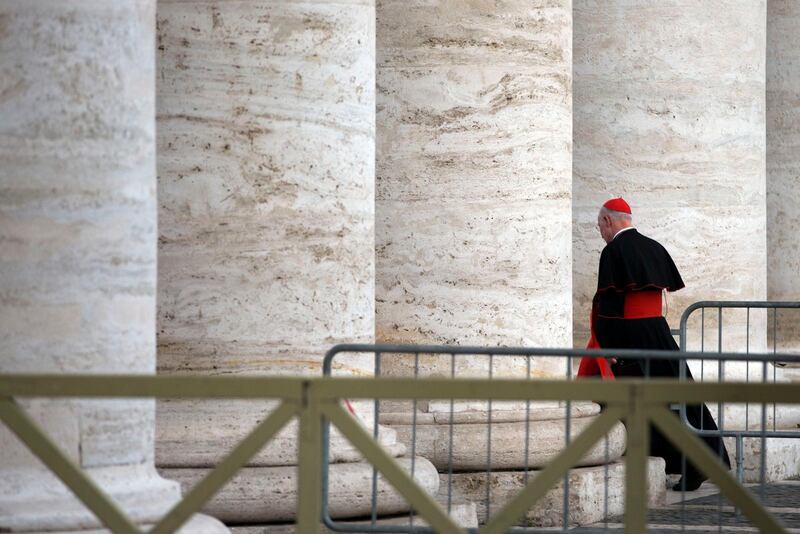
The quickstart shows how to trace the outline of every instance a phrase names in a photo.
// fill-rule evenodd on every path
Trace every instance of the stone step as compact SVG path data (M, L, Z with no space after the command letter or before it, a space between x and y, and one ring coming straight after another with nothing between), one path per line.
M155 448L156 464L159 468L176 467L214 467L259 423L271 412L275 405L274 401L228 400L218 400L212 405L204 400L192 400L170 401L158 401L156 419L156 439ZM270 440L249 462L250 466L289 466L297 464L297 422L292 420ZM330 459L332 463L361 461L363 457L335 428L331 426ZM382 425L379 429L379 441L392 455L399 456L405 454L405 447L397 441L396 431ZM363 415L360 409L359 418L372 432L371 419Z
M229 523L268 523L294 520L297 506L297 466L279 466L275 467L245 467L203 508L203 512ZM368 517L371 512L371 496L372 466L365 462L331 464L329 474L329 507L332 518ZM408 511L408 503L378 474L378 515L398 514ZM180 483L185 493L209 472L209 468L167 468L158 470L165 476ZM434 495L438 489L439 479L435 467L424 458L416 457L414 468L416 482L429 493ZM412 461L408 458L397 458L398 463L409 472Z
M487 402L473 402L455 401L451 413L449 401L433 401L423 405L417 404L416 424L447 424L452 420L453 424L470 423L486 423L489 419ZM506 422L556 420L564 420L566 416L565 406L555 402L548 403L532 402L527 407L525 402L505 401L492 403L491 419L493 423ZM411 424L414 419L412 402L406 401L389 401L381 403L380 423L387 425ZM574 418L596 415L600 412L600 407L597 403L583 402L573 402L570 411Z
M232 534L296 534L296 524L277 524L238 526L229 527ZM450 515L456 524L464 528L478 528L476 508L474 503L452 504ZM378 518L374 525L380 526L411 525L408 513L396 516ZM368 527L372 525L371 519L354 521L347 521L348 526L363 526ZM413 525L419 527L427 527L428 523L418 516L414 516ZM321 524L319 530L320 534L326 534L336 532ZM365 528L361 533L370 534L369 528ZM354 534L360 534L356 530Z
M797 438L766 438L766 459L765 482L774 482L797 478L800 474L800 431ZM743 438L743 482L756 483L761 481L761 438ZM736 465L735 450L735 438L725 438L725 443L728 450L731 462L734 469Z
M496 469L524 469L526 465L525 449L526 431L528 444L527 463L528 468L541 468L553 459L565 446L565 418L539 421L493 422L491 426L491 468ZM429 459L441 471L448 471L450 467L451 424L432 422L426 424L417 421L415 443L411 444L415 428L409 424L393 424L392 428L397 431L397 439L415 454ZM488 453L488 425L483 423L452 424L452 470L457 471L478 471L486 469ZM622 423L617 423L608 434L608 456L604 440L599 441L581 460L578 465L583 466L599 465L619 458L625 451L625 429ZM597 417L575 417L571 421L571 436L576 436Z
M504 505L512 499L525 487L525 473L520 471L495 471L489 474L485 472L453 473L452 484L454 490L476 504L479 523L484 524L487 516L486 495L489 482L489 511L491 515L499 513ZM605 497L606 469L604 465L571 469L569 476L569 500L570 506L569 521L572 526L589 524L602 520L606 506ZM527 512L524 522L527 526L544 527L562 526L563 514L563 478ZM608 492L607 511L610 517L620 515L624 511L625 467L623 462L608 463ZM650 457L648 463L648 502L651 507L666 505L666 485L665 464L663 459ZM451 477L447 474L440 474L440 493L445 492ZM539 471L529 471L528 480L533 480Z
M757 430L761 428L761 419L762 413L760 404L752 403L746 406L742 404L725 404L725 411L724 426L726 430L741 429ZM766 427L769 431L774 428L785 430L798 430L800 423L800 405L777 404L773 410L773 404L767 404L765 416ZM719 403L706 403L715 420L719 425L720 419L718 413Z

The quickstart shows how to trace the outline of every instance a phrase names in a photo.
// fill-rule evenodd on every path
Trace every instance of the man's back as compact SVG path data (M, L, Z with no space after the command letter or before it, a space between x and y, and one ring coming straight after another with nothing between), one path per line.
M675 291L684 287L683 281L671 257L664 247L656 241L639 233L634 227L619 233L602 251L598 276L598 292L609 291L636 291L646 289L664 289Z

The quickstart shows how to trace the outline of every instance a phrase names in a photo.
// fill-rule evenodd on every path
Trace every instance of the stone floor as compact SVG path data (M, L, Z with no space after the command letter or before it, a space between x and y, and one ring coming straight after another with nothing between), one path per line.
M668 492L666 507L650 510L648 517L650 528L647 532L668 534L684 532L689 533L742 533L759 532L746 517L736 512L730 501L719 495L717 488L707 482L696 492L687 493L684 500L680 492ZM764 485L762 496L760 485L748 484L752 491L783 524L789 532L800 533L800 481L785 481ZM612 518L606 523L599 523L575 529L570 532L585 534L593 532L604 532L615 533L624 531L621 517Z
M649 533L658 534L754 533L759 531L754 528L747 518L736 512L729 501L720 495L715 486L706 482L699 490L685 494L685 499L680 492L667 491L666 506L650 510L649 515ZM790 533L800 534L800 481L785 481L765 485L763 491L763 501L771 512L781 521ZM612 517L609 521L572 529L568 532L578 534L605 533L623 533L624 529L622 517ZM257 527L235 527L231 529L234 534L294 534L294 525L273 525ZM759 485L748 484L754 494L762 499ZM533 530L533 532L564 532L560 529L547 528ZM397 518L383 523L387 525L408 519ZM321 529L320 533L330 533L325 529Z

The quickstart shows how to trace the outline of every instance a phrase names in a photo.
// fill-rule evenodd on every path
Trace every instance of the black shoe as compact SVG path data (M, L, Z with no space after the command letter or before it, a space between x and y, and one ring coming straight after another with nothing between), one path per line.
M692 474L684 476L672 487L672 490L677 492L684 491L694 491L698 489L707 478L702 475L698 474Z

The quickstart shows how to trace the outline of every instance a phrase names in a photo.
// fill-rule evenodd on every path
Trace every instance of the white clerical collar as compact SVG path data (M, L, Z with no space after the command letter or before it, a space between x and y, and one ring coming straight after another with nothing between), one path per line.
M622 233L627 231L630 230L634 230L635 228L636 227L630 226L620 230L612 237L612 241L618 236Z

